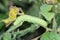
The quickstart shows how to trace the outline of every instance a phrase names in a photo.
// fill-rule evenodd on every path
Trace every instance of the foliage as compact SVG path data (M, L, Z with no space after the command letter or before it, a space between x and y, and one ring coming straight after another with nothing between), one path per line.
M48 0L1 0L0 3L0 40L3 40L1 39L6 40L32 40L37 37L38 37L37 40L38 40L39 37L39 40L59 40L60 38L60 2L59 4L60 1L58 0L52 0L54 1Z
M40 13L46 18L46 20L50 22L52 18L53 18L55 14L53 12L49 12L53 6L54 5L49 5L45 4L40 7L41 11Z
M60 35L54 32L46 32L42 35L41 40L59 40L60 39Z

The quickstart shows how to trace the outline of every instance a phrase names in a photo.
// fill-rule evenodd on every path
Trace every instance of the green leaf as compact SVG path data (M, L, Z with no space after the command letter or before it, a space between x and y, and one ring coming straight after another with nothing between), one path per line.
M54 31L56 31L57 27L56 19L54 17L53 19L53 25L52 26Z
M55 8L54 10L56 10L56 13L60 13L60 3L58 3Z
M56 0L59 2L60 4L60 0Z
M46 12L50 11L53 6L53 5L44 4L40 7L41 11Z
M11 40L11 35L9 33L5 33L3 36L3 40Z
M39 16L40 8L39 10L40 6L38 4L34 4L27 12L26 14L37 17L39 17Z
M5 10L5 9L4 5L0 3L0 10Z
M5 25L5 23L4 22L0 22L0 29L4 27Z
M7 18L9 16L7 14L1 13L0 14L0 21L3 19Z
M6 23L2 22L2 20L7 18L9 16L6 14L0 13L0 29L6 25L4 24Z
M58 27L60 24L60 13L59 13L55 16L57 16L56 19Z
M51 21L55 14L51 12L49 12L53 6L52 5L44 4L39 8L41 9L40 14L45 17L47 21L51 22Z
M60 40L60 35L54 32L45 32L41 37L41 39L39 40Z
M51 22L52 18L56 15L54 13L50 12L51 13L47 12L40 12L42 16L44 16L45 17L47 21Z

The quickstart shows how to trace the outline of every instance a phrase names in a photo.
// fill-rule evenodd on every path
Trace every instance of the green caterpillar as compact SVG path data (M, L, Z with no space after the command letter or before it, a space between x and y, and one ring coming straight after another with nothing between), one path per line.
M35 17L27 15L22 15L24 16L19 16L14 23L14 25L16 25L20 23L20 22L24 22L25 21L29 22L40 25L45 27L46 25L47 27L47 22L42 19Z

